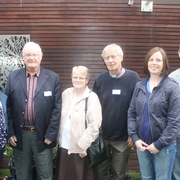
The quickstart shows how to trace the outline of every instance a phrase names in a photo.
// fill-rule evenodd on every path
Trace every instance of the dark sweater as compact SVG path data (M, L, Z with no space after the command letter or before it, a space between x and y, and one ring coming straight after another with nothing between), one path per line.
M110 140L116 141L123 140L127 140L128 136L127 129L127 112L130 104L131 98L135 85L140 79L139 75L136 72L129 70L126 69L124 74L121 77L117 78L113 78L110 76L108 71L100 74L99 75L96 79L93 88L93 90L98 96L102 106L102 114L103 118L102 121L102 125L103 135L105 139ZM117 90L118 91L113 91L113 90Z

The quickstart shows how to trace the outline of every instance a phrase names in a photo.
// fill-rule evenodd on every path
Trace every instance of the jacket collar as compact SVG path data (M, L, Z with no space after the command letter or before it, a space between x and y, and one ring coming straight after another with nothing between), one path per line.
M145 87L148 80L149 80L150 76L148 76L144 78L140 83L140 86L143 90L144 88ZM167 75L163 75L163 76L158 86L161 86L167 78L168 76Z
M89 93L92 91L88 88L87 84L83 94L79 100L84 99L88 97L89 97ZM68 92L70 98L73 94L74 88L73 86L72 88L70 88Z

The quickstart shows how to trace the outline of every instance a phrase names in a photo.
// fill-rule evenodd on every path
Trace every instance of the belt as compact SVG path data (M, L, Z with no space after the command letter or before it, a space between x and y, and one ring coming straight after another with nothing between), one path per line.
M32 132L36 131L36 128L34 127L23 127L23 130L31 131Z

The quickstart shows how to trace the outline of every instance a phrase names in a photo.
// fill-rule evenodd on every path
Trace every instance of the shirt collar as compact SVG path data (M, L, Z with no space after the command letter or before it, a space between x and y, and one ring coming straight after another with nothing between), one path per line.
M109 71L110 76L114 78L119 78L120 77L125 73L125 69L123 67L122 69L118 74L114 75L112 75Z
M40 68L38 68L38 69L34 74L33 76L35 76L39 77L40 73ZM26 68L26 77L30 76L30 74Z

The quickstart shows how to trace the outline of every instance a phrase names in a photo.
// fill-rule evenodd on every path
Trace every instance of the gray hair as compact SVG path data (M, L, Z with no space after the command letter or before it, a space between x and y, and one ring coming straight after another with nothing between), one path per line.
M115 50L117 53L117 55L123 57L123 52L120 46L116 44L112 44L108 45L104 48L102 52L101 56L104 60L104 57L105 53L111 49Z
M42 53L42 49L41 49L40 45L34 42L27 42L24 46L22 52L22 54L24 54L24 50L28 47L32 47L33 46L37 48L40 53Z
M86 77L86 79L90 79L90 75L89 70L87 67L83 66L76 66L72 68L72 76L73 74L73 73L77 72Z

